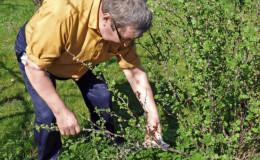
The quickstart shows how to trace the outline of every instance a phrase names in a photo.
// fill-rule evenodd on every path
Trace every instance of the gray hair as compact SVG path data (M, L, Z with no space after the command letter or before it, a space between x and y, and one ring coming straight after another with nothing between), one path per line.
M146 4L146 0L103 0L103 4L102 11L105 13L109 13L112 19L116 26L124 29L128 26L133 24L136 28L137 32L136 31L136 36L137 36L143 33L149 29L151 25L152 18L152 14L150 10L148 8Z

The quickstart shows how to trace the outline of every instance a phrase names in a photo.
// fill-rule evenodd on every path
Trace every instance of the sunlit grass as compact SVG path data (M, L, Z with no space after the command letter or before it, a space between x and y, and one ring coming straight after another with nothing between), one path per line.
M35 155L36 151L33 140L33 134L32 130L33 126L33 108L28 94L26 94L24 84L23 86L23 81L19 72L19 68L16 59L14 50L14 46L15 38L19 29L27 20L34 12L34 6L30 0L7 0L3 1L0 1L0 75L1 79L0 84L0 127L1 125L0 135L1 157L15 157L19 159L26 158L30 159Z

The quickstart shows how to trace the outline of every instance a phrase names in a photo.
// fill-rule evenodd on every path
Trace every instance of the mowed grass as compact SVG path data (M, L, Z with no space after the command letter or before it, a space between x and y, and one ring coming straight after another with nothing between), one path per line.
M33 108L30 99L29 95L25 92L26 90L23 84L23 81L19 72L19 68L16 59L14 51L14 44L17 33L19 29L29 18L33 13L35 9L33 4L29 0L25 1L20 0L15 1L11 0L7 1L1 1L0 2L0 63L0 75L1 79L0 84L0 123L1 127L0 134L0 153L1 151L0 157L7 157L11 158L15 157L18 159L26 158L24 159L33 159L36 154L36 149L34 146L32 129L33 127Z
M32 130L33 126L33 110L29 95L24 91L26 91L20 74L14 51L14 44L17 33L19 29L29 18L33 13L35 9L34 5L28 0L17 0L15 1L11 0L5 1L1 0L0 3L0 75L1 79L0 84L0 127L1 125L0 134L0 157L7 157L11 158L15 157L18 159L24 158L27 159L33 159L36 154L36 149L34 146Z
M24 83L21 75L19 69L14 50L14 45L17 33L23 25L35 12L36 8L31 0L0 0L0 75L1 79L0 84L0 127L1 125L0 134L0 157L8 157L11 159L37 159L37 149L34 143L33 136L33 128L34 116L33 105L24 85ZM85 105L81 95L77 87L71 79L66 81L61 81L57 82L57 89L67 105L77 116L82 127L89 125L81 116L89 117L89 113ZM134 95L121 70L116 63L116 58L113 58L107 62L105 66L107 71L103 74L109 79L114 79L116 83L116 88L121 92L129 96L130 106L136 106L138 113L141 109ZM116 111L119 109L114 106L114 110Z

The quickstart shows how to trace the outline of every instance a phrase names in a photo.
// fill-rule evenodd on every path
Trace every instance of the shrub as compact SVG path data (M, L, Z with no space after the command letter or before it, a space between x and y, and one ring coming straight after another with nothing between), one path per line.
M149 33L150 39L138 43L149 53L151 58L157 62L157 67L153 64L146 64L150 68L152 79L155 80L157 92L155 96L157 101L165 116L177 117L178 127L175 148L181 151L189 154L193 157L200 157L216 159L248 159L254 157L256 153L259 153L259 108L260 104L259 97L259 72L260 68L259 43L259 2L247 0L243 1L203 0L198 1L182 0L175 1L167 0L158 0L150 3L154 14L154 23L153 28Z

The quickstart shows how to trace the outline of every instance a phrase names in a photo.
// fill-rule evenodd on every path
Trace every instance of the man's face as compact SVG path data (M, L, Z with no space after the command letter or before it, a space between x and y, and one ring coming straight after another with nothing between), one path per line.
M141 35L137 37L136 34L136 29L134 25L130 25L126 27L123 28L116 26L109 13L103 13L102 9L102 5L100 6L99 15L99 30L104 40L113 42L117 43L121 43L126 47L128 47L134 39L141 37L143 35Z
M107 20L106 20L101 23L100 24L100 31L102 36L104 40L113 42L117 43L121 43L126 47L128 47L134 39L135 39L139 37L136 37L136 28L132 25L130 25L124 28L117 27L111 18L107 18Z
M129 26L123 29L122 28L118 28L115 24L114 26L114 32L116 32L118 43L123 43L125 47L128 47L130 45L133 40L137 38L135 34L136 32L136 30L134 26L132 25Z

